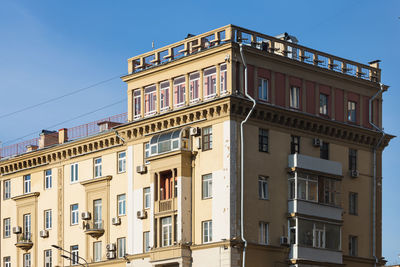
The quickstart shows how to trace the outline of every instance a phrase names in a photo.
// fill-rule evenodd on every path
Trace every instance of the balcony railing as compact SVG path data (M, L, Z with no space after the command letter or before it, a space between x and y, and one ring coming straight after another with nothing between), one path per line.
M161 200L159 203L159 212L163 212L172 210L173 204L173 199L169 199L165 200Z
M242 42L250 47L264 51L266 53L277 55L299 62L305 63L310 65L362 79L374 82L380 82L381 74L381 70L373 65L366 65L342 58L306 47L253 31L232 25L228 25L202 34L197 35L175 43L129 59L129 73L133 73L170 62L180 58L186 56L230 42L238 43Z
M33 245L33 243L31 237L31 233L19 233L21 234L17 234L17 244L16 242L15 246L22 249L26 251L30 249Z
M87 221L84 223L84 227L85 233L97 239L98 238L104 234L104 221L102 220L89 220L91 221Z

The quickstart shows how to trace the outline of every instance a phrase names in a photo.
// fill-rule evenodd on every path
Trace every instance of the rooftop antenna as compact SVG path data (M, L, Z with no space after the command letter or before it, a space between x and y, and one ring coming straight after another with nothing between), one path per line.
M152 49L154 50L155 49L154 46L154 39L152 42Z

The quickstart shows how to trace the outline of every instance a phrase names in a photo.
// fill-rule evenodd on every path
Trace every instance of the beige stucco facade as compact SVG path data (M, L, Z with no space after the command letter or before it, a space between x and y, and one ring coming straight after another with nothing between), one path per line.
M381 133L373 129L369 121L368 100L380 90L380 70L377 64L364 65L231 25L229 25L127 60L130 74L120 78L127 84L128 106L128 122L87 137L73 140L64 139L64 129L60 130L58 140L46 133L41 137L52 141L38 149L13 157L0 159L2 197L0 213L2 229L0 253L2 264L9 258L12 266L23 266L29 253L31 266L44 266L50 249L52 266L69 266L71 262L62 257L62 253L50 245L56 245L68 251L76 250L91 266L238 266L242 264L243 242L240 231L240 153L244 153L244 236L247 241L246 266L371 266L384 264L381 248L381 197L382 151L393 136L386 135L380 143ZM248 39L244 49L248 74L248 91L258 101L253 114L244 127L244 148L240 147L240 124L251 108L251 102L244 95L244 69L238 43ZM381 128L382 95L373 100L372 122ZM356 150L356 170L349 165L349 150ZM321 93L327 100L327 111L321 114ZM327 158L321 159L323 143L328 144ZM51 186L46 185L46 170L51 170ZM293 152L293 137L298 138L299 147ZM349 101L355 103L354 118L349 109ZM46 221L46 213L51 210L51 228ZM10 219L10 228L5 235L5 219ZM25 225L25 214L30 216L29 230ZM357 70L353 75L347 70L351 64ZM12 227L21 227L20 234L14 234ZM26 190L26 177L30 177L30 189ZM41 237L41 230L47 230L48 237ZM350 198L356 193L356 208ZM75 216L74 207L78 207L78 220ZM310 177L304 184L299 180ZM326 59L326 67L319 63ZM29 232L25 239L18 238ZM376 163L373 153L376 147Z

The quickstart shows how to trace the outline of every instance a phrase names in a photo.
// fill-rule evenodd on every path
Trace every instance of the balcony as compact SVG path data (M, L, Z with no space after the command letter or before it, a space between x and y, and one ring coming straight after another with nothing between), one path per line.
M317 172L329 174L337 176L342 176L342 167L341 163L329 160L322 159L314 157L304 155L295 153L297 154L292 154L288 156L288 168L298 168L306 170L316 171Z
M291 245L290 258L293 264L293 262L299 263L297 262L303 260L318 262L323 263L327 263L342 264L342 252L333 250L316 248L308 247L295 244Z
M16 247L24 250L27 251L32 248L33 244L32 240L31 239L31 233L21 233L17 235L17 242L15 245Z
M104 234L104 224L103 220L99 221L91 220L93 221L86 221L84 224L84 230L85 234L89 235L94 238L98 239L100 237Z
M288 211L290 214L294 213L298 214L321 217L334 220L342 220L342 209L339 207L321 204L314 202L303 200L298 199L288 200Z

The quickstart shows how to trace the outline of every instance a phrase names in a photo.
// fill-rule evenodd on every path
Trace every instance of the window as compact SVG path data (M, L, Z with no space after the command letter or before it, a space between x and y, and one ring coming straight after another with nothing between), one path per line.
M24 178L24 194L30 193L31 191L31 176L29 175L25 175Z
M210 98L216 95L216 67L212 67L204 70L204 85L203 90L205 100L206 99Z
M151 198L150 187L148 187L143 189L144 199L144 209L149 209L151 204Z
M44 180L45 186L44 185L45 189L49 189L52 188L52 170L50 169L48 170L46 170L45 173L45 182Z
M118 173L122 173L126 171L126 153L124 150L123 152L119 152L118 155Z
M221 94L225 94L227 91L227 64L221 64L220 67L220 92Z
M46 210L44 211L45 223L45 229L47 230L52 228L52 210Z
M291 154L300 153L300 137L298 136L293 136L292 134L291 139Z
M44 262L45 267L52 267L52 251L50 248L49 250L45 250L44 253Z
M165 81L160 84L160 111L164 111L168 109L169 109L169 95L170 85L169 81Z
M93 210L94 216L93 214L94 222L94 229L102 229L102 200L100 199L98 199L93 201Z
M118 195L117 200L118 198L118 216L126 215L126 195L124 194L120 194L122 195Z
M258 180L259 192L259 199L261 199L265 200L269 199L268 184L268 178L264 176L259 176Z
M258 78L258 97L259 99L264 101L268 101L268 80L262 78Z
M199 72L195 72L197 73L190 74L190 83L189 81L190 87L190 92L189 90L190 96L190 101L191 103L196 102L199 100L199 86L200 76Z
M117 240L117 244L118 258L123 258L125 256L126 252L126 239L124 238L118 238Z
M357 256L358 254L358 240L357 236L351 236L350 234L349 239L349 255L352 256Z
M328 115L328 95L324 94L320 94L320 100L319 113L323 115Z
M144 156L145 160L145 164L149 164L151 162L146 159L149 157L150 157L150 143L148 142L144 144L144 152L145 150Z
M172 217L165 217L161 219L161 243L163 247L167 246L171 246L172 242Z
M349 214L353 215L357 215L358 213L358 193L350 192L349 193Z
M134 111L134 119L137 119L141 117L141 91L139 88L138 90L134 90L133 93Z
M318 176L310 174L302 173L298 172L297 174L296 172L297 178L297 199L306 200L316 202L318 201ZM295 182L294 175L293 177L289 179L289 187L290 185L289 192L290 196L288 197L291 199L295 199Z
M154 85L147 87L144 90L145 115L152 115L156 113L156 101L157 97L156 92L156 86Z
M202 175L202 199L207 199L212 197L212 174Z
M102 158L98 158L94 159L94 177L97 178L102 176Z
M27 236L25 237L29 237L26 239L30 239L31 227L31 214L24 214L23 217L23 233Z
M71 164L71 173L70 177L71 183L77 182L78 180L78 163L75 163Z
M143 251L146 252L148 252L150 249L150 232L148 231L143 233L144 247Z
M202 141L203 139L202 146L202 150L204 151L212 149L212 126L208 126L210 127L204 127L202 130Z
M3 233L3 237L5 238L9 238L11 235L11 218L5 218L3 221L3 228L4 226Z
M12 257L8 256L3 258L4 266L5 267L11 267L11 258Z
M203 243L208 243L212 242L212 221L210 220L211 221L206 221L202 222L202 231Z
M357 170L357 150L351 149L349 149L349 170Z
M71 225L77 225L79 221L79 217L78 204L75 204L71 205L71 216L70 214L71 220Z
M356 102L350 101L348 101L348 121L352 122L356 122Z
M101 249L102 243L101 241L98 242L94 242L93 245L93 259L96 263L97 262L101 261L101 253L102 247Z
M174 106L176 107L180 107L184 105L185 103L185 77L178 77L180 78L175 78L173 84L174 82Z
M303 246L328 249L336 250L340 250L341 237L341 233L340 226L338 225L320 222L316 222L302 219L298 219L298 225L296 225L296 230L298 230L298 244Z
M264 222L260 222L259 225L259 243L264 245L268 245L268 243L269 237L268 239L269 231L269 224Z
M30 253L27 253L23 254L23 267L31 267L31 257Z
M259 128L259 151L262 152L268 152L268 130Z
M336 206L340 206L340 184L338 180L328 178L320 176L318 180L319 188L320 191L319 202L322 203L329 205Z
M292 86L290 89L290 107L292 108L299 109L300 105L299 106L300 89L301 88Z
M329 160L329 143L323 142L322 141L320 148L320 158L323 159Z
M78 265L79 259L79 249L78 245L74 245L70 247L71 255L71 265Z
M5 180L3 184L4 184L4 200L11 198L11 180Z

